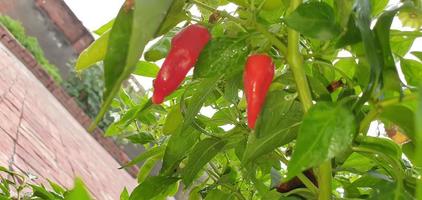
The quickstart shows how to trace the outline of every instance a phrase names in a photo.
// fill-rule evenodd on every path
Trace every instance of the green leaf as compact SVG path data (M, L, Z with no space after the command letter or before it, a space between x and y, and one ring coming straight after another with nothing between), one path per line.
M173 107L167 115L165 122L163 126L163 133L167 135L173 134L177 129L183 122L183 118L179 104L178 104L174 106Z
M228 193L218 189L216 189L211 191L207 194L207 195L204 200L234 200L234 194L232 193Z
M111 30L111 29L113 25L115 20L114 18L105 24L101 26L101 27L94 31L94 33L101 36L102 35L110 30Z
M416 159L415 152L415 144L413 142L409 142L402 145L402 151L410 161L414 164L415 162L415 157Z
M343 168L348 169L355 169L361 172L366 172L373 168L376 164L375 162L368 158L358 153L352 153L347 159L341 166Z
M338 20L341 27L346 28L348 24L350 18L350 14L351 14L353 10L353 6L354 2L353 0L334 0L334 5L336 16L336 17Z
M122 168L123 168L127 167L132 166L149 158L152 157L159 155L163 153L164 153L164 146L155 146L157 147L153 147L144 152L141 153L136 157L126 164L121 167Z
M378 19L376 24L374 28L375 36L378 40L381 48L381 53L383 56L383 80L384 88L388 90L392 90L394 91L401 92L401 82L397 70L395 63L390 45L390 29L394 18L397 13L401 7L397 7L399 8L392 9L383 13ZM382 6L383 9L389 1L384 0L385 5ZM382 2L381 0L376 2Z
M47 200L54 200L56 199L55 195L54 195L46 190L44 187L44 186L31 185L33 192L33 196L41 198Z
M52 189L58 194L63 194L65 193L65 189L61 186L56 183L55 183L52 181L48 179L47 180L49 183Z
M420 60L418 61L422 61L422 52L420 51L414 51L410 53L412 54Z
M408 59L403 59L405 58L401 59L401 68L408 84L413 86L417 86L422 84L422 63L419 62L414 60Z
M180 29L179 28L175 28L175 29L167 33L160 39L155 43L145 52L144 57L146 61L155 62L161 59L166 57L168 53L171 46L171 42L176 33L180 31Z
M370 149L379 153L380 154L385 154L385 155L393 158L396 160L400 160L402 155L402 152L400 147L395 143L391 140L386 138L382 138L366 136L360 136L356 138L356 140L359 144L360 147L362 147Z
M128 136L127 138L131 143L138 144L146 144L150 142L154 141L154 137L150 134L145 132L140 132L133 135Z
M127 187L125 187L120 196L120 200L129 200L129 194L126 188Z
M371 11L372 16L376 16L380 14L384 9L387 5L389 1L390 0L370 0L371 7L372 9L372 13Z
M138 183L142 183L149 175L153 169L158 160L160 160L162 157L162 155L158 154L158 155L148 158L143 164L139 171L137 175L137 179Z
M341 74L337 72L336 74L336 78L337 80L344 75L346 75L346 78L351 79L353 79L356 71L357 65L355 59L351 58L342 58L344 59L339 59L338 62L335 63L335 68L342 72Z
M146 77L155 78L158 73L160 69L155 63L152 63L144 61L140 61L136 64L136 68L133 74Z
M254 136L251 133L251 135L242 159L243 165L267 153L269 153L275 149L293 140L296 136L301 118L302 120L303 113L301 104L295 100L296 95L287 93L280 91L273 91L268 94L263 108L258 118Z
M408 53L412 46L416 38L415 36L409 35L404 35L399 33L402 31L395 30L391 30L392 35L390 40L391 44L391 48L394 54L403 57Z
M192 181L196 178L196 176L201 169L215 156L225 147L226 141L221 139L211 138L207 138L197 143L191 152L187 163L185 167L182 172L182 179L184 184L188 186L191 185Z
M243 71L244 65L249 51L245 42L246 37L240 37L235 39L229 38L222 38L212 39L206 46L201 53L194 69L194 78L203 78L207 77L218 76L224 73L228 77L233 75L238 74Z
M288 16L285 19L286 24L291 28L296 30L306 36L309 37L321 40L329 40L334 38L338 36L340 32L340 26L336 23L336 19L334 11L332 7L326 3L314 1L310 1L300 5L297 9Z
M361 42L362 38L361 37L360 32L356 25L355 19L354 17L350 17L347 25L347 29L345 33L340 37L336 43L335 47L338 48L342 48L348 45L357 44L355 43ZM343 0L339 0L341 1Z
M185 158L185 157L196 143L199 139L200 133L196 131L193 127L182 128L180 125L177 130L170 138L167 145L164 156L163 161L162 167L160 173L161 174L169 174L173 173L173 170L177 167L181 160Z
M88 129L92 131L108 109L115 95L119 90L121 85L133 71L143 51L146 44L154 37L158 30L173 2L173 0L154 1L144 0L134 0L126 3L122 6L111 30L107 51L104 61L105 92L103 97L104 101L99 113L96 118L94 124ZM135 4L130 6L130 2Z
M415 127L414 112L409 108L403 105L392 105L394 106L389 106L384 108L381 113L380 117L381 119L392 123L400 127L408 137L414 139L415 137Z
M368 0L356 0L356 11L355 15L356 19L356 24L361 34L362 39L366 58L368 62L370 67L369 82L364 90L362 97L357 102L354 107L355 109L359 110L364 103L371 98L373 93L380 87L380 83L382 72L382 68L384 59L382 55L381 51L379 51L380 47L379 42L371 30L371 26L370 5Z
M75 181L73 189L69 191L65 195L64 200L91 200L91 198L87 189L85 185L81 179L77 178Z
M135 188L131 194L129 200L150 200L159 197L165 197L167 192L171 187L171 186L175 184L178 180L177 178L158 176L152 176L154 177L149 177L142 183Z
M184 118L184 126L187 126L191 124L207 99L211 96L210 95L215 89L219 81L220 77L216 76L214 77L208 78L201 80L201 81L198 86L193 89L195 89L193 95L189 100L187 104L186 100L184 100L180 103L182 103L182 111Z
M157 37L166 33L171 29L184 20L188 20L191 18L189 18L184 10L186 0L173 0L173 2L168 12L167 13L165 20L164 20L156 34Z
M356 126L355 119L352 113L348 110L339 105L335 105L328 103L318 103L312 107L304 118L303 123L300 128L293 154L288 166L288 175L287 179L291 179L299 173L307 169L318 165L332 158L348 149L352 143L354 135L356 131Z
M75 67L76 71L81 71L86 69L98 62L104 59L106 52L108 44L110 33L111 32L107 31L96 40L88 47L83 51L82 51L77 60Z

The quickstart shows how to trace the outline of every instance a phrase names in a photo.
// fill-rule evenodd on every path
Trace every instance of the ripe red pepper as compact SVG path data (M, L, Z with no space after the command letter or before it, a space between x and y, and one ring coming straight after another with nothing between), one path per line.
M166 97L179 87L189 71L195 64L202 50L211 38L210 34L206 28L200 25L190 25L175 36L172 40L170 50L156 78L153 83L154 89L152 100L153 104L159 104L163 102L165 97Z
M257 54L249 56L246 63L246 67L244 73L244 88L246 96L247 104L247 109L248 127L253 129L255 127L255 123L258 116L265 101L265 98L270 86L273 79L274 75L275 68L272 59L267 55Z

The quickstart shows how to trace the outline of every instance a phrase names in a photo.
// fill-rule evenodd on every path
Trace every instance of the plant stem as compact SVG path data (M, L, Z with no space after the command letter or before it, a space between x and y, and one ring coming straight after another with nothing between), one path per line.
M302 183L310 190L315 194L318 194L318 188L314 185L312 181L302 173L299 173L297 176ZM288 163L288 161L281 152L277 151L276 150L276 155L279 157L280 161L284 163L286 166Z
M331 175L332 168L331 163L330 161L326 161L326 162L320 165L319 170L319 188L320 186L319 190L320 192L318 198L320 200L326 200L331 199L331 191L332 173Z
M419 87L416 113L415 120L416 128L415 145L416 143L415 155L417 155L415 161L415 166L421 169L422 165L422 160L421 156L422 150L422 126L420 121L422 118L422 91L419 89L422 89L422 85ZM419 174L418 180L417 178L416 195L416 199L422 199L422 179Z
M391 36L407 36L422 37L422 33L418 31L392 31L391 34Z
M287 49L286 45L279 40L276 36L268 31L265 27L258 23L255 23L255 26L256 30L260 32L266 36L275 47L277 47L282 54L285 55L287 54Z
M359 132L365 135L367 135L366 134L371 123L378 115L382 110L385 107L397 104L402 102L416 100L417 98L418 97L414 94L410 94L401 98L396 98L398 97L387 99L383 101L378 102L375 106L375 108L371 109L361 122Z
M293 73L296 83L298 90L300 101L302 102L305 113L309 110L313 103L312 102L311 92L310 91L309 86L303 66L303 58L299 51L299 46L300 34L294 30L289 28L288 31L288 35L287 60ZM302 0L292 0L290 3L290 12L294 10L301 4Z
M289 63L295 79L298 90L300 101L302 102L305 113L310 109L313 104L308 82L306 76L303 65L303 60L302 56L299 51L300 34L294 30L289 28L288 31L288 53L287 59ZM331 161L327 161L320 165L318 172L319 194L318 199L322 200L326 200L331 199L331 184L332 179L331 168ZM289 13L293 12L302 2L301 0L290 0L290 6L288 12Z

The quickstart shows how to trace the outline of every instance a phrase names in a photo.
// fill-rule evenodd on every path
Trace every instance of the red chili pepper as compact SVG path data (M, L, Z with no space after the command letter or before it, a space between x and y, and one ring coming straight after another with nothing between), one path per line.
M275 68L273 63L271 57L264 55L252 55L248 57L246 64L246 68L244 74L244 88L246 96L247 104L247 108L248 126L253 129L255 127L255 123L258 116L265 101L265 98L270 86L274 76L274 72Z
M171 48L156 78L153 83L154 89L152 100L153 104L159 104L163 102L165 97L166 97L179 87L189 71L195 64L202 50L211 38L211 36L205 27L198 25L190 25L179 33L172 39Z

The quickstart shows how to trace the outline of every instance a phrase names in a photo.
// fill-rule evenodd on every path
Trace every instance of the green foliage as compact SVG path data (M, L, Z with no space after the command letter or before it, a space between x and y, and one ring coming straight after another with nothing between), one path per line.
M107 129L106 135L124 138L131 142L143 146L146 150L125 166L140 164L141 169L138 175L139 186L130 194L130 199L163 199L174 194L179 186L190 191L190 199L370 199L415 199L415 189L420 182L420 160L417 154L420 150L420 107L416 100L419 92L421 60L408 59L409 50L415 39L422 36L420 31L391 30L392 20L403 9L416 6L410 3L399 4L385 12L388 1L358 0L354 1L330 0L301 2L296 0L289 1L265 0L246 1L202 0L189 1L182 5L179 0L149 3L137 0L133 10L127 12L123 9L114 21L106 52L106 101L119 111L119 119ZM171 47L171 39L182 27L197 22L208 27L213 37L200 54L192 74L187 76L181 86L160 105L152 105L149 90L144 95L132 96L120 89L121 82L131 73L147 77L155 77L159 69L155 62L164 58ZM254 130L249 129L246 124L246 99L242 87L243 69L247 56L255 53L264 53L271 56L276 66L276 73ZM396 143L381 132L369 132L370 124L375 121L388 127L395 126L409 137L410 143L404 145ZM234 14L214 9L230 2L239 5ZM143 7L156 6L167 16L160 18L155 13L143 11ZM143 45L158 35L162 36L143 53ZM194 16L190 9L194 4L202 16ZM162 164L159 174L152 174L152 167ZM138 26L145 23L144 19L153 19L143 30ZM420 51L411 53L420 59ZM109 22L100 33L111 27ZM170 23L172 28L161 29ZM174 29L176 22L183 22ZM181 12L186 18L178 18ZM102 50L93 47L89 51ZM142 52L145 60L139 60ZM299 186L291 188L295 181ZM402 70L405 80L400 79ZM408 156L409 160L403 159L403 155ZM139 34L148 37L138 38Z
M63 87L67 92L70 96L74 97L80 108L91 118L95 118L100 109L104 88L103 75L102 64L95 65L96 66L86 70L78 74L78 73L72 71L68 76L66 80L62 84ZM110 113L108 113L102 120L99 124L100 128L104 129L110 125L113 121L113 119L110 115Z
M81 179L77 178L75 180L75 186L71 189L67 189L49 180L47 180L49 184L47 187L44 185L39 185L28 183L33 181L26 175L12 171L0 166L0 199L3 200L17 199L26 200L90 200L92 199L89 193ZM51 190L46 188L53 188Z
M57 67L49 62L45 57L43 51L40 46L37 39L33 37L28 36L25 32L25 30L21 23L9 17L4 15L0 15L0 23L8 29L12 34L19 42L21 44L29 51L30 51L37 61L48 74L59 84L62 82L62 78Z

